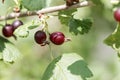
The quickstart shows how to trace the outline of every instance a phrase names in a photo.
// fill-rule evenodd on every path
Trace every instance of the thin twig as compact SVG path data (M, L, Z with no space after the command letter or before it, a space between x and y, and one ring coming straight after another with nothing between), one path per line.
M74 5L70 6L69 7L64 4L64 5L55 6L46 8L36 11L29 11L17 13L11 13L5 17L6 16L0 16L0 21L7 19L8 21L8 19L12 19L16 17L23 17L30 16L37 15L41 13L50 13L58 11L63 10L74 8L77 8L89 6L93 5L94 4L90 1L83 1Z

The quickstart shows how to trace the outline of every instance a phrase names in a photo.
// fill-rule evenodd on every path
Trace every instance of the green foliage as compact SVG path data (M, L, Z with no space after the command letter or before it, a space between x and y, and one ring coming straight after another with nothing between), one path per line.
M93 76L92 72L90 70L84 60L78 55L73 53L69 54L62 54L64 55L58 57L51 62L48 66L45 72L44 71L44 69L49 59L49 55L43 53L49 53L45 47L41 47L36 45L33 45L32 41L31 41L27 39L29 45L27 46L23 42L24 40L19 43L20 45L18 45L23 52L24 58L21 62L21 64L17 64L13 65L15 67L8 71L7 70L5 71L10 73L4 73L3 69L4 67L1 68L0 73L0 80L10 80L17 79L24 80L40 80L41 78L40 79L43 70L44 73L42 78L42 80L87 80L87 78L89 78ZM110 61L110 64L106 64L107 62L105 61L101 63L101 59L99 65L99 61L98 56L100 57L104 55L99 54L99 52L96 54L95 52L95 56L91 58L90 49L92 52L93 46L94 45L96 45L94 39L96 38L90 38L94 36L91 33L99 37L100 36L96 34L99 33L104 33L101 31L105 31L102 29L106 29L108 24L111 25L112 21L108 14L112 14L110 13L112 12L107 10L109 9L113 10L109 7L112 4L106 5L106 0L92 0L95 4L95 6L91 7L89 7L90 12L88 13L89 15L94 17L95 21L94 29L99 31L92 31L89 36L89 34L86 36L82 37L76 36L77 37L70 36L72 40L70 43L65 43L65 45L62 45L62 48L54 46L54 44L52 47L56 54L56 50L58 54L54 55L57 56L59 53L68 51L68 52L73 51L78 52L83 51L83 55L86 55L86 53L90 53L87 55L90 61L88 62L92 61L91 67L93 67L95 73L95 78L91 79L92 80L102 80L106 79L110 80L110 79L115 77L114 75L120 76L116 72L119 71L119 66L118 69L114 70L115 69L110 67L116 67L116 64L113 59L110 58L109 63ZM88 33L92 25L92 21L89 19L76 19L75 20L74 15L77 10L78 9L71 9L67 10L59 11L58 16L60 21L62 25L68 26L70 32L75 34L75 35ZM0 37L0 59L9 62L14 62L20 55L19 51L16 48L12 43L2 37ZM65 0L21 0L22 5L26 8L31 11L39 10L45 7L53 6L63 4L65 4ZM45 25L45 24L42 25L41 23L36 21L31 21L33 22L26 23L15 30L14 34L18 37L27 37L29 34L30 30L37 28L37 27ZM117 28L105 41L106 44L113 47L119 54L120 52L120 37L119 39L120 33L120 26L117 26ZM2 7L0 8L1 13L0 14L4 14L8 11L9 6L15 6L15 3L11 3L11 5L7 5L12 1L8 0L5 0L5 4L0 3L0 7L2 5L6 5L7 7L6 8ZM54 23L55 19L51 19L52 24L56 25L58 23ZM17 74L12 75L10 71L15 71ZM107 19L105 13L109 17L111 22ZM102 74L108 74L108 78L104 75ZM64 31L66 31L66 27L63 27ZM108 65L104 69L103 65ZM18 70L14 68L18 67L20 67ZM48 26L44 28L50 28L48 24ZM116 78L115 80L119 80L120 78ZM60 25L56 26L54 27L56 28ZM66 32L65 32L65 34L70 34ZM30 49L32 45L33 49ZM4 77L4 79L1 79L1 77ZM55 28L52 26L53 30ZM105 56L106 60L108 59ZM42 59L44 60L42 62L41 58ZM22 71L21 67L22 68L24 69ZM84 1L86 0L82 0L80 1ZM106 13L104 12L109 11ZM78 14L81 15L81 14L82 13ZM75 16L78 17L78 16L79 15ZM2 25L0 25L0 26L4 26ZM20 43L22 43L24 44L20 44ZM113 65L114 62L115 65ZM33 35L32 38L33 40ZM93 53L92 56L94 55ZM106 55L109 56L111 55ZM102 69L100 68L103 67Z
M86 80L88 78L92 77L93 75L89 68L88 68L86 63L84 62L83 58L78 55L75 53L70 53L68 54L63 54L63 55L58 57L51 62L47 68L43 76L42 80Z
M51 79L49 78L53 75L53 71L51 71L55 68L55 64L60 60L62 56L60 56L55 59L48 65L49 67L48 66L42 78L42 80L46 80Z
M120 34L120 24L119 22L114 32L106 38L104 42L108 45L115 49L120 55L120 36L119 38Z
M68 67L68 71L69 69L71 73L77 75L81 75L82 79L85 80L87 80L85 79L93 76L93 75L87 66L87 64L83 61L85 60L79 60L77 61Z
M92 21L89 19L85 19L81 20L77 19L74 18L74 12L78 11L75 9L71 9L66 11L61 11L57 14L59 14L59 18L62 24L67 25L65 26L69 26L69 31L75 34L76 35L81 34L88 33L92 25Z
M45 7L46 1L47 0L21 0L21 4L26 8L31 11L43 9L41 8Z
M0 36L0 59L6 62L13 62L20 57L20 53L16 47L13 45L15 44L13 44L6 39Z
M92 25L92 23L90 19L86 19L80 20L72 18L69 22L68 27L69 25L69 31L74 33L75 35L80 34L88 33Z
M70 10L65 10L59 11L58 16L59 19L61 23L67 26L68 26L69 21L72 17L73 19L73 13L77 11L77 9L68 9Z

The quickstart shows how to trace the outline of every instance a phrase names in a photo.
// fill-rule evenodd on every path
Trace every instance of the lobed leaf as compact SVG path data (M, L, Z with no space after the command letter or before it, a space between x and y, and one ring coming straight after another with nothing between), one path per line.
M69 27L69 31L75 34L76 35L81 34L88 33L92 26L92 21L89 19L82 19L84 20L75 19L73 16L75 15L73 13L78 10L74 9L71 9L73 10L63 11L61 11L57 14L59 14L59 19L61 23Z
M65 10L59 11L58 16L59 19L61 23L67 26L68 26L68 24L71 18L73 18L74 13L73 15L73 13L77 11L77 9L68 9L70 10Z
M69 28L69 31L74 33L75 35L80 34L88 33L92 26L92 21L89 19L85 19L81 20L72 18L69 22L68 24Z
M20 53L18 49L13 45L15 44L13 44L6 39L0 36L0 59L6 62L14 62L20 57Z
M55 64L60 60L62 56L60 56L58 57L51 62L48 66L46 70L43 75L42 79L40 80L49 80L53 74L53 71L51 71L55 68Z
M119 38L120 34L120 24L119 22L114 32L105 39L104 42L109 46L110 46L117 51L118 55L120 54L120 36Z
M87 66L87 65L84 61L82 57L81 57L75 53L72 53L68 54L63 54L63 55L58 57L51 62L48 66L43 76L42 80L87 80L87 78L89 78L93 76L92 72L90 70Z
M14 31L14 34L19 37L22 37L23 38L28 36L29 34L28 25L23 25L21 26Z

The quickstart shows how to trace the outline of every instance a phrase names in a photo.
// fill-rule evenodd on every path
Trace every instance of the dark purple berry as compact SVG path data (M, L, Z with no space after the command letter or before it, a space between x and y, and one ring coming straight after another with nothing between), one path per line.
M21 20L15 20L12 24L14 28L15 29L24 24L23 23Z
M52 42L57 45L60 45L64 43L65 39L65 37L63 33L61 32L52 32L54 33L50 34L50 38L51 42Z
M34 38L36 42L36 43L41 44L43 44L46 40L47 37L45 32L43 31L37 31L35 34Z
M118 8L114 13L114 17L116 21L120 22L120 8Z
M14 28L11 24L7 24L3 27L2 32L5 37L9 37L13 36Z

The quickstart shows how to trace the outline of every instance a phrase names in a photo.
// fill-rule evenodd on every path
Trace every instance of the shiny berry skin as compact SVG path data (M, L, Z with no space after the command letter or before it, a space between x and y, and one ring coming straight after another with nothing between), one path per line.
M47 37L45 32L43 31L37 31L34 36L34 38L36 42L36 43L41 44L43 44L46 40Z
M24 24L23 23L21 20L15 20L12 24L14 28L15 29Z
M50 38L51 42L52 42L57 45L60 45L64 43L65 39L65 37L63 33L61 32L54 32L50 34Z
M11 24L7 24L3 27L2 32L5 37L9 37L13 36L14 28Z
M120 8L118 8L114 13L114 17L116 21L120 22Z

